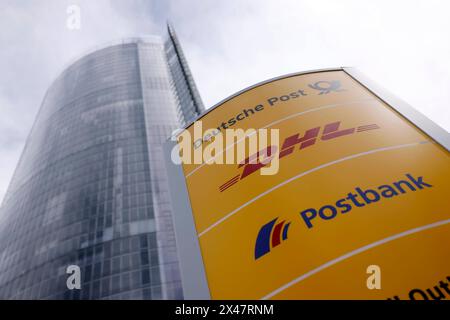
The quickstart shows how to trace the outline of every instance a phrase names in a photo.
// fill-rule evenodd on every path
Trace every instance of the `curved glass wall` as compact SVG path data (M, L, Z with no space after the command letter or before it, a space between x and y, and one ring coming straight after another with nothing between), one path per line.
M178 125L177 112L180 107L163 41L136 40L99 50L86 56L67 68L48 90L1 208L0 219L0 299L166 299L183 298L172 225L171 210L161 148L161 144ZM66 268L70 265L78 265L81 270L81 290L68 290Z

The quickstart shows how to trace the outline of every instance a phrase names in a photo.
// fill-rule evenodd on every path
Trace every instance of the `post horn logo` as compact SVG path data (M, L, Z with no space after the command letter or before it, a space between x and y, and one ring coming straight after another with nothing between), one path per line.
M270 252L270 250L277 246L283 241L287 240L288 236L288 232L290 224L290 222L285 224L285 220L280 222L275 225L278 218L273 219L273 220L261 227L258 234L255 245L255 260Z
M336 92L344 91L346 89L342 89L341 86L340 82L337 80L333 80L335 81L319 81L313 84L309 84L308 86L313 89L319 91L319 95L326 94L327 94L333 91Z

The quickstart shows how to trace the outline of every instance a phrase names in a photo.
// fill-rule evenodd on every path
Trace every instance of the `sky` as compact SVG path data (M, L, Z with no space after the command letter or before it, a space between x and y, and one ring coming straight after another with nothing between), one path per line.
M0 202L5 193L46 90L59 73L71 62L93 48L124 37L154 34L165 35L165 22L169 19L175 28L201 95L207 108L237 91L263 80L293 72L322 68L349 66L356 67L366 75L408 103L445 129L450 132L450 18L450 0L419 0L320 0L152 0L0 0ZM70 29L67 23L71 16L66 9L75 4L80 10L80 29Z

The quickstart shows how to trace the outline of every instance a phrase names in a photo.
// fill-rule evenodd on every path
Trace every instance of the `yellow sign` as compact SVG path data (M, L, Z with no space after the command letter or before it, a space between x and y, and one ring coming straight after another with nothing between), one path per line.
M203 128L230 129L266 128L280 130L279 172L274 175L259 175L262 164L183 164L184 171L210 292L213 299L420 299L449 298L450 268L450 201L450 161L448 152L343 71L327 71L291 76L260 85L231 98L201 118ZM195 148L207 146L212 139L208 136L194 142ZM192 126L188 130L194 135Z

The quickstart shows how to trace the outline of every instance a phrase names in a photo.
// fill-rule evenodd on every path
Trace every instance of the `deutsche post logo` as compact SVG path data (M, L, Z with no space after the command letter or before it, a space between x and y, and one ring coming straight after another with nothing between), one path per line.
M316 82L313 84L309 84L308 86L313 89L319 91L319 95L326 94L327 94L333 91L336 92L344 91L345 90L341 88L341 85L339 81L336 80L332 81L320 81Z

